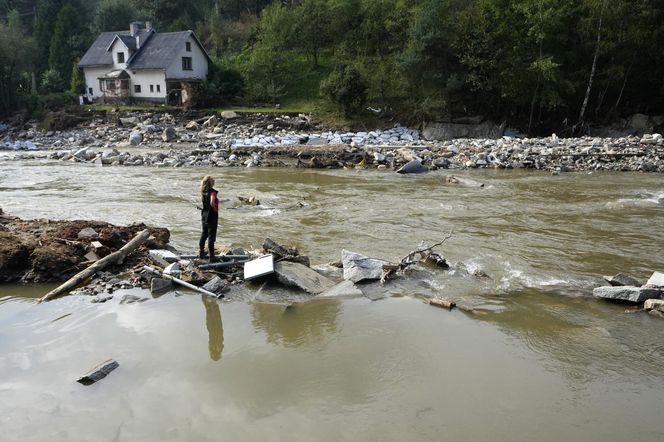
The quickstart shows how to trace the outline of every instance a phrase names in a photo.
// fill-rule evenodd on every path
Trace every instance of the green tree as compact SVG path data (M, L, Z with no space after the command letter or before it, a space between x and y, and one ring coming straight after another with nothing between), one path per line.
M97 11L95 21L95 28L97 32L112 31L116 31L128 29L129 24L133 21L139 18L139 14L138 10L135 6L135 2L131 0L102 0Z
M72 68L70 84L70 92L76 94L80 94L85 93L85 79L80 70L78 66L79 59L77 58L73 63Z
M314 68L318 68L318 56L321 50L329 44L330 40L330 11L326 4L325 0L304 0L298 7L296 11L295 36L297 47L302 49L311 57Z
M321 92L329 98L333 102L339 105L343 110L345 116L349 117L366 103L368 86L360 71L355 65L342 63L336 66L332 73L321 83Z
M8 14L7 24L0 22L0 114L6 114L16 107L18 100L19 92L28 93L29 85L26 79L28 76L21 74L32 68L32 59L31 55L34 51L33 41L23 32L19 14L17 10L11 10Z
M71 3L67 3L60 11L57 18L49 53L49 68L58 72L66 85L70 84L71 80L71 66L75 59L83 54L87 48L89 40L87 31L77 16L77 10Z
M65 3L65 0L39 0L37 8L37 14L35 22L35 31L34 35L36 44L36 65L37 73L40 74L48 68L51 43L56 22L59 13Z

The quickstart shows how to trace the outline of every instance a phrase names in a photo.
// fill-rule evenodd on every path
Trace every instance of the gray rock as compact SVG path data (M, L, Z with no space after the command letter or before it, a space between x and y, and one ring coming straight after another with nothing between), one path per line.
M85 147L78 150L74 153L74 157L81 159L86 159L88 150L89 150L89 147Z
M145 298L134 295L129 294L125 294L120 301L120 304L128 304L139 303L144 302L150 300L147 298Z
M658 299L649 299L645 301L644 305L644 309L649 311L650 310L657 310L663 312L664 312L664 300Z
M612 286L641 286L641 282L635 278L631 276L624 273L619 273L613 276L604 276L604 279Z
M664 293L664 290L649 288L626 286L621 286L615 287L613 286L597 287L593 291L593 296L600 298L627 301L640 303L648 299L660 299Z
M359 297L363 296L363 292L350 280L346 280L341 282L317 296L323 298L330 298L353 297Z
M283 261L275 264L274 268L279 281L285 285L298 287L309 293L317 295L333 287L335 283L308 267L297 263Z
M489 121L486 121L479 124L434 123L430 123L425 126L422 133L423 137L427 140L448 140L458 138L480 138L497 139L503 136L504 126L499 126Z
M422 164L421 160L417 159L414 159L403 166L397 170L397 173L404 174L415 174L427 172L430 170Z
M85 228L80 231L79 230L78 237L79 239L86 238L94 238L98 237L98 233L92 228L87 227L89 228Z
M177 138L177 134L175 130L172 126L170 126L165 128L163 132L161 137L164 142L169 142L173 141Z
M383 265L387 262L372 258L353 252L342 250L343 275L345 280L349 280L355 283L366 280L377 280L381 278L383 273Z
M216 294L220 294L223 292L228 290L227 283L226 281L218 276L215 276L214 278L205 284L202 288L208 291Z
M664 273L655 271L648 280L645 285L645 287L654 288L664 288Z
M234 119L239 117L239 116L236 112L232 111L224 111L220 114L223 119Z
M141 133L136 131L132 131L130 135L129 140L130 144L133 145L138 145L143 141L143 137Z
M155 277L151 279L150 289L152 296L160 295L169 291L173 289L174 285L171 280Z

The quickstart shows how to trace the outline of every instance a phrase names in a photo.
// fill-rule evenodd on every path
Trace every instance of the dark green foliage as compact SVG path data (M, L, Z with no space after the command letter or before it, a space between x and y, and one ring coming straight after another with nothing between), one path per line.
M107 31L115 31L128 29L129 23L140 18L136 7L134 1L130 0L101 0L95 20L95 29L97 33Z
M71 79L72 65L76 58L83 54L87 48L90 42L88 30L83 25L80 21L77 10L72 3L67 3L60 11L57 18L50 47L49 58L49 69L57 71L66 85L70 85Z
M360 71L355 65L342 63L335 67L330 76L323 81L321 85L321 92L342 108L345 116L350 116L354 113L360 110L365 103L367 98L368 86Z
M203 86L207 104L227 104L239 95L256 103L284 101L311 102L321 98L312 91L326 90L325 99L337 103L346 112L361 112L361 106L388 109L417 121L475 115L502 120L534 132L547 130L547 123L567 121L571 124L607 120L637 112L664 114L664 56L664 0L289 0L283 1L253 0L0 0L0 18L18 9L18 38L12 37L4 20L0 44L0 89L3 109L13 108L29 89L31 71L41 80L46 69L54 68L69 86L73 60L81 56L99 31L128 29L130 20L151 20L159 31L194 29L211 55L226 60L222 69L212 69L207 83ZM45 83L51 91L63 87L50 72ZM351 84L361 84L354 99L345 98ZM36 18L29 13L34 5L37 10Z
M57 93L65 91L67 84L60 74L60 72L55 69L50 69L45 71L41 78L41 88L44 92L49 93Z
M9 14L7 23L0 22L0 115L4 115L14 110L17 105L20 94L29 92L29 76L21 74L30 67L32 60L31 56L34 50L32 39L26 36L22 29L18 10L11 10Z

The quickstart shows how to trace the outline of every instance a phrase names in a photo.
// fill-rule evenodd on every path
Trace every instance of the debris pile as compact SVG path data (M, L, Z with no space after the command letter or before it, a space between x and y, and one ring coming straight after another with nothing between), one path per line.
M83 269L121 249L136 233L145 229L149 230L149 237L137 251L126 257L123 268L129 267L140 261L147 253L148 248L166 248L170 237L169 229L145 226L141 224L122 227L103 222L91 221L57 221L40 219L26 220L5 214L0 210L0 282L60 282L66 280Z
M402 173L419 173L437 169L498 168L529 168L549 171L555 174L572 171L614 170L621 171L664 172L664 137L658 133L614 138L587 137L575 138L559 138L555 134L544 138L522 138L507 136L495 139L461 138L441 141L424 139L418 130L397 125L392 128L358 132L327 130L319 127L305 114L290 115L242 114L224 111L220 114L177 117L171 114L138 112L97 118L69 130L41 132L34 128L8 128L0 139L0 149L27 149L32 153L14 155L15 159L49 158L54 160L88 162L102 165L168 167L259 167L354 168L402 169ZM56 151L45 155L35 150Z

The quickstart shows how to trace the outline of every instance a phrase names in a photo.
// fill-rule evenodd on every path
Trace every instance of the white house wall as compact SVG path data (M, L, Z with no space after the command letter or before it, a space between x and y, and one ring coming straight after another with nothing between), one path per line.
M166 96L166 83L164 70L141 70L135 71L127 70L131 78L130 83L130 95L135 98L148 99L164 99ZM135 92L135 85L141 85L141 93ZM150 92L150 86L153 85L153 92Z
M112 70L109 65L108 67L96 67L84 68L85 81L86 85L86 94L89 94L89 89L92 88L92 98L95 99L100 98L102 95L100 88L100 82L98 78Z
M208 68L208 62L206 57L192 35L186 41L191 44L191 52L186 52L186 44L183 42L181 47L173 61L167 70L167 79L203 79L207 76ZM192 57L192 70L188 70L186 71L182 69L182 57Z

